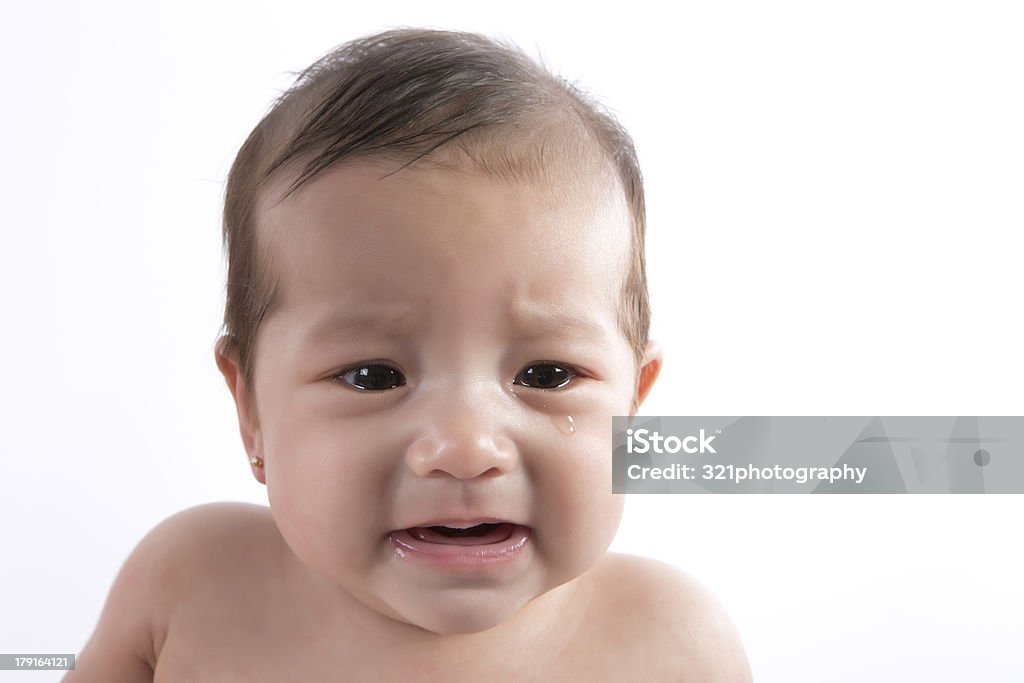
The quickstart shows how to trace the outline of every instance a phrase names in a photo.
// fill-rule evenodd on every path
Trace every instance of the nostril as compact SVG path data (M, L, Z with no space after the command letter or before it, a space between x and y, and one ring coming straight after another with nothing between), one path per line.
M406 454L406 462L409 468L418 475L425 476L434 470L440 450L440 443L427 438L423 438L415 441L408 448Z
M444 474L461 479L469 479L481 476L499 475L510 470L514 465L516 452L514 442L507 437L478 434L461 438L438 439L427 437L419 439L410 445L406 452L406 461L409 468L419 476L430 476L436 474Z
M496 436L493 440L495 450L504 456L507 457L514 455L516 448L513 440L505 436Z

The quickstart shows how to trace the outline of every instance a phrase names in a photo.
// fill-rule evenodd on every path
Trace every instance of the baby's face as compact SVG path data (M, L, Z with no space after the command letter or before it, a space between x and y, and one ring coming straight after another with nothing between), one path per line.
M264 204L260 234L273 255L272 270L280 274L280 304L259 329L254 380L261 424L249 448L263 458L272 513L286 542L305 565L381 614L440 633L479 632L508 618L535 597L582 574L606 551L620 520L623 498L611 493L611 416L630 413L635 378L632 352L619 327L617 309L630 247L630 218L622 193L612 181L583 189L511 183L466 170L409 168L382 178L394 165L350 163L326 172L284 202Z

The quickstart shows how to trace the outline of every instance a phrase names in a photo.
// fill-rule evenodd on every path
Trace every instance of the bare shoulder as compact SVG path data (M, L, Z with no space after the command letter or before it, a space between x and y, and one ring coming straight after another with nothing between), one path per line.
M199 551L204 550L213 551L212 558L228 559L251 550L254 543L267 542L275 539L275 529L269 508L258 505L234 502L219 502L205 504L186 509L169 517L156 526L147 536L140 545L148 543L168 560L183 550ZM189 569L187 561L170 564L188 575ZM181 559L197 559L194 552L185 554Z
M278 537L268 507L234 502L219 502L200 505L178 512L164 520L151 530L135 549L132 555L139 555L149 569L148 578L150 586L158 595L158 602L180 604L182 596L201 590L202 586L230 571L240 564L249 562L254 549L272 547Z
M70 682L82 680L150 681L171 620L188 602L187 597L202 592L211 579L228 571L259 543L274 543L274 527L267 508L241 503L213 503L190 508L169 517L158 524L138 543L122 566L110 590L95 631L76 659L76 668L64 680Z
M609 611L609 622L617 624L621 638L623 628L628 628L634 637L644 642L646 652L653 652L667 660L661 663L677 679L710 682L746 683L752 679L745 652L735 626L720 603L709 590L688 574L673 566L652 559L614 553L609 553L597 568L595 587L604 597L599 602Z

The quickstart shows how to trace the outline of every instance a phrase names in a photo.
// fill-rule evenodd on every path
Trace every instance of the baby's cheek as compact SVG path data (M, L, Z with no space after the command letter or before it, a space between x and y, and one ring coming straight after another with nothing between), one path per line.
M588 420L579 425L575 434L551 436L546 467L537 474L536 486L541 504L538 511L537 531L541 549L552 554L564 568L576 574L586 570L604 553L616 533L623 509L623 496L612 495L610 425L605 435L604 429Z
M613 392L611 387L589 387L576 392L553 393L525 398L529 405L531 414L528 426L528 437L548 439L548 447L578 453L575 457L580 465L584 467L604 457L610 458L612 450L612 416L629 415L631 403L627 392ZM570 441L560 442L559 436L569 437ZM608 471L609 477L611 472L609 463Z
M612 419L614 406L607 400L607 396L591 395L575 400L568 397L559 401L552 400L546 419L541 419L532 440L536 456L533 460L543 469L538 485L558 490L553 492L561 500L575 503L563 514L576 514L582 517L581 523L596 515L595 511L608 507L615 513L616 501L621 509L621 498L612 495Z
M293 550L304 562L329 574L339 564L338 557L359 558L365 553L366 534L378 524L380 480L379 468L367 465L373 460L357 440L346 439L335 426L320 424L304 424L302 429L279 433L267 455L267 488L272 513L283 536ZM352 524L352 520L360 520L361 525Z

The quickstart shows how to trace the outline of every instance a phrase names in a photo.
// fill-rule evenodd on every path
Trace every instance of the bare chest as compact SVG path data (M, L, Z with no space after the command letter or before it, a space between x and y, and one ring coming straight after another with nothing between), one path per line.
M411 647L393 638L375 636L356 627L339 627L347 621L335 619L328 629L323 613L316 617L318 602L286 579L276 563L249 560L230 564L229 570L211 571L181 596L173 613L166 618L163 639L156 644L155 682L163 683L215 681L276 682L294 680L337 681L414 681L455 683L485 680L530 681L573 681L674 680L664 666L680 654L658 646L648 624L598 600L586 600L570 605L558 619L527 647L492 642L485 647L460 643Z
M254 643L240 648L221 639L221 646L214 649L208 645L170 650L159 660L154 677L155 683L171 683L177 681L217 681L276 682L292 680L341 681L413 681L455 683L477 683L482 680L523 681L618 681L631 680L646 667L633 665L625 658L603 656L582 658L563 652L550 659L546 655L541 663L524 653L521 660L513 665L492 663L479 659L467 663L466 657L450 658L439 652L435 658L410 660L397 653L369 658L340 646L334 653L310 652L302 648L279 643L260 647Z
M360 638L328 640L300 629L270 628L265 620L257 619L252 610L241 606L236 610L214 610L179 621L168 633L155 666L154 682L159 683L218 681L275 682L294 680L338 681L413 681L455 683L485 680L522 681L613 681L634 680L655 665L642 650L610 642L590 631L579 632L569 644L539 643L532 651L506 652L458 652L442 649L412 653L386 645L369 646Z

